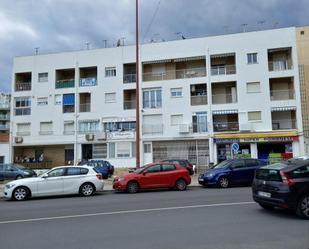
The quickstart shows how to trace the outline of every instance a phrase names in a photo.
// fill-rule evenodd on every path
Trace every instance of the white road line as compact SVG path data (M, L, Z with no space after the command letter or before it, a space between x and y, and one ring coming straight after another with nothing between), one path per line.
M170 207L156 208L146 209L128 210L118 211L108 212L94 213L86 214L72 215L64 216L46 217L27 219L14 220L0 221L0 224L23 223L28 222L45 221L52 220L65 219L69 219L85 217L101 216L123 214L140 213L159 211L172 210L189 209L194 208L217 207L224 206L243 205L247 205L256 203L254 202L237 202L235 203L222 203L212 204L196 205L186 206Z

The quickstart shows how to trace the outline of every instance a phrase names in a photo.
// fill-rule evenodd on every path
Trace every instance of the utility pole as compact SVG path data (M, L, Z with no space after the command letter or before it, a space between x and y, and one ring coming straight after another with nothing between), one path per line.
M136 0L136 168L140 168L140 119L139 100L139 28L138 9L138 0Z

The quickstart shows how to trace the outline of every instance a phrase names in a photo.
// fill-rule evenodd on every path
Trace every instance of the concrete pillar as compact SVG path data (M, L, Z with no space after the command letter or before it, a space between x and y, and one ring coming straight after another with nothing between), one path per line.
M301 154L300 147L300 141L295 141L292 143L293 157L301 156L304 154Z
M257 159L258 158L258 154L257 143L250 143L251 158L253 158Z

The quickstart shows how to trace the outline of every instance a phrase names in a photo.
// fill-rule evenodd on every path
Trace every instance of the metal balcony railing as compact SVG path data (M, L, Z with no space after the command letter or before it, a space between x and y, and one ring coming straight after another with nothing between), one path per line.
M85 104L80 104L79 107L79 112L90 112L91 110L91 104L89 103L83 103Z
M95 77L89 77L85 78L80 78L79 86L82 87L93 86L97 85L97 78ZM74 88L74 85L73 86Z
M30 91L31 89L31 82L16 82L15 85L15 91Z
M136 74L124 74L123 79L123 83L135 83L136 81Z
M225 75L236 74L236 65L213 65L215 66L211 66L211 75Z
M125 100L124 103L124 110L127 110L136 109L136 100Z
M0 120L9 120L10 119L10 115L6 114L4 115L0 115Z
M270 91L270 94L271 100L290 100L295 99L295 94L294 90L274 90Z
M206 75L206 68L204 67L200 68L192 68L188 69L172 70L162 72L154 73L155 72L145 73L143 75L143 81L156 81L163 80L182 79L186 78L205 77Z
M287 60L281 60L277 61L269 61L269 71L280 71L289 70L293 68L293 65Z
M239 129L239 123L237 122L213 122L214 132L218 132L233 131L238 131Z
M296 119L273 119L272 122L272 129L275 130L283 130L296 129L297 127Z
M55 87L56 89L65 88L71 88L75 86L75 82L74 79L67 79L63 80L57 80L56 83Z
M0 130L8 130L10 128L9 124L0 124Z
M152 135L163 134L163 124L158 124L152 125L148 124L144 124L142 127L142 134L147 135Z
M237 97L235 95L229 94L213 94L212 97L212 104L224 104L233 103L237 103Z
M199 105L207 105L207 95L201 95L199 96L191 96L191 104L192 106Z

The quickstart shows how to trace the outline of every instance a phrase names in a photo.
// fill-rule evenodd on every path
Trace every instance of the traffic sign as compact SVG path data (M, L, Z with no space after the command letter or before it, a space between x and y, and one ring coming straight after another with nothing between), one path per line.
M239 148L239 144L237 143L233 143L232 145L232 149L235 153L238 152Z

